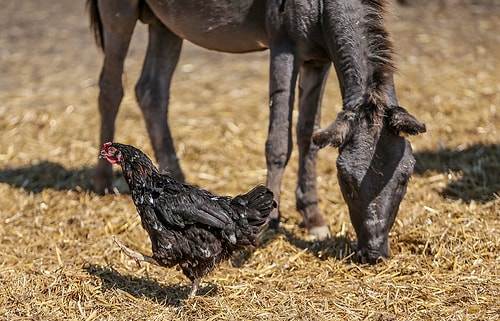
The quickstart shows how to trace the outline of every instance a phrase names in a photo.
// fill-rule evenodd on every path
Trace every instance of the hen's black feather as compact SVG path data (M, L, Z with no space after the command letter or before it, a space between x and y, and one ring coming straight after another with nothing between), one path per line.
M160 173L149 158L141 151L132 146L116 143L106 143L101 151L101 155L110 161L121 165L124 177L129 186L132 199L141 218L143 228L148 232L152 243L153 258L161 265L169 267L179 264L185 274L191 281L198 280L209 272L221 262L229 258L234 251L255 243L257 235L264 227L271 210L276 207L272 192L264 186L257 186L246 194L234 197L216 196L205 190L173 180L168 174Z

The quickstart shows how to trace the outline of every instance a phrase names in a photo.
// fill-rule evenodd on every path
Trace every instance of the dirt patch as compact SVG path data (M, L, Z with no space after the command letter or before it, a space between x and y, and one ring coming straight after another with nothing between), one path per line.
M265 234L262 246L249 255L245 252L210 275L202 285L202 295L186 302L189 281L176 269L162 269L145 264L139 268L113 245L110 235L118 235L123 242L147 254L150 244L128 194L99 196L92 192L91 175L98 151L97 79L103 58L93 42L83 4L75 1L49 2L29 1L7 1L0 14L0 192L0 315L6 320L250 320L485 320L498 318L500 246L500 141L499 137L500 73L500 8L495 1L482 1L445 7L425 0L416 5L395 6L388 24L398 52L396 83L400 104L427 124L428 133L411 139L418 163L391 234L392 258L375 266L356 265L349 260L356 237L336 182L335 149L322 150L319 162L320 206L327 216L334 237L322 242L313 242L297 224L301 219L294 206L297 159L295 151L286 172L282 197L283 225L279 232ZM268 118L267 86L268 53L234 55L211 52L186 44L173 83L170 116L175 143L188 181L220 194L236 195L265 180L264 148ZM136 145L152 156L151 146L132 89L139 73L147 37L144 26L139 25L127 59L126 94L118 117L116 141ZM340 109L341 102L333 73L323 102L323 124L329 123Z

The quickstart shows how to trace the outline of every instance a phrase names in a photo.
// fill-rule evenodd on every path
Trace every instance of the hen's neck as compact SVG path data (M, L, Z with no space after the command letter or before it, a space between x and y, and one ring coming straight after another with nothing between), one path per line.
M158 170L154 166L150 166L147 164L143 164L135 162L123 162L122 167L123 175L130 189L138 188L143 187L152 187L154 179L154 176L159 175Z

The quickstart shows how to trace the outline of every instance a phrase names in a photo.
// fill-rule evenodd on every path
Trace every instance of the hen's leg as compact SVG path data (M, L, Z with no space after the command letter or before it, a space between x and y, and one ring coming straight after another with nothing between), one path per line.
M113 235L113 240L120 248L126 255L135 260L139 267L141 261L161 266L161 265L157 260L150 256L144 255L129 248L122 243L114 236Z
M191 290L189 294L189 297L193 297L195 296L200 284L201 280L200 278L197 278L193 280L192 286Z

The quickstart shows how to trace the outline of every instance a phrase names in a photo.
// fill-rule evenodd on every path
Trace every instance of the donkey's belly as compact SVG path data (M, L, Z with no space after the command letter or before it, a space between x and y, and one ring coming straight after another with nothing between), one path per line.
M265 18L266 0L260 0L146 0L151 9L158 19L173 32L184 39L206 48L226 52L246 52L263 50L268 47L265 25Z

